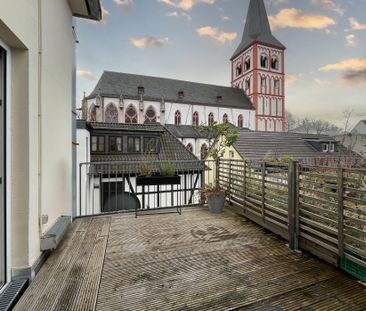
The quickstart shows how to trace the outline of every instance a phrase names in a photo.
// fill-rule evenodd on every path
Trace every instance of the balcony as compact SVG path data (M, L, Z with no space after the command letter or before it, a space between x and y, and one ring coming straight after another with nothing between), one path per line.
M288 310L302 307L306 309L343 309L362 310L366 303L366 288L333 267L306 254L292 252L282 240L253 223L229 210L219 215L210 214L205 207L184 208L182 214L151 215L135 218L134 213L83 218L75 220L62 244L50 257L14 310L205 310Z
M366 286L343 272L340 268L362 279L365 271L366 237L366 208L365 169L342 169L303 165L293 162L287 164L265 163L252 163L234 160L176 162L175 184L144 184L139 181L141 163L130 162L112 163L86 163L79 167L79 205L73 222L64 239L45 264L17 305L15 310L216 310L292 310L301 308L307 310L363 310L366 303ZM210 214L198 188L217 180L227 192L227 205L223 214ZM152 165L153 173L158 170L159 162Z

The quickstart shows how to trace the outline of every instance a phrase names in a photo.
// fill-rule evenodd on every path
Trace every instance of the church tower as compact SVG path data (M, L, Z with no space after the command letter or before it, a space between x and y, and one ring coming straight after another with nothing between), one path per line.
M285 87L284 56L285 46L280 43L272 34L267 14L263 0L250 0L246 22L242 39L240 44L234 53L231 59L232 74L231 81L232 87L242 88L251 99L256 109L256 130L261 131L275 131L280 132L284 130L285 112Z

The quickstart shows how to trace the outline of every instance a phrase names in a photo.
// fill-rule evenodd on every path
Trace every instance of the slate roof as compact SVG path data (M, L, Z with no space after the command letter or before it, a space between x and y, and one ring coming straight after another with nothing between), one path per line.
M317 148L316 143L320 144L322 142L336 142L334 139L328 136L311 135L294 133L255 132L241 130L238 135L238 138L234 146L240 155L245 159L253 161L260 160L269 157L293 156L295 158L299 160L307 159L331 154L329 153L323 153ZM338 152L336 152L330 155L333 155Z
M106 130L119 132L119 134L123 134L123 132L157 133L160 137L160 145L159 152L155 154L143 154L145 153L137 154L120 153L110 154L91 154L91 162L137 162L146 161L156 166L162 161L166 161L175 162L177 169L200 169L203 165L194 154L187 150L185 146L176 138L163 126L158 123L154 124L129 124L111 123L90 122L86 123L91 131L92 129L95 134L95 130Z
M202 105L208 105L233 108L255 110L252 103L242 89L222 86L212 85L172 79L123 73L104 71L96 86L92 92L87 98L94 98L99 94L106 97L118 97L122 94L124 98L135 99L140 99L140 95L138 95L138 86L144 86L144 100L161 101L163 97L166 102L183 103ZM179 98L178 91L184 91L184 98ZM222 96L222 100L218 101L217 96Z
M188 125L176 125L168 124L164 126L169 130L171 134L178 138L206 138L204 134L200 129L200 127Z
M256 41L265 44L273 45L283 49L287 48L283 44L272 35L268 18L264 2L263 0L251 0L249 6L244 30L241 42L237 49L235 51L231 59L233 59L244 50L251 44Z

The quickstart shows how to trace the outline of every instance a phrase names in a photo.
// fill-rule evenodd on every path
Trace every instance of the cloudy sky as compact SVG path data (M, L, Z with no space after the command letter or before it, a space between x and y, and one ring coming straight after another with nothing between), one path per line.
M90 93L104 70L116 71L157 76L230 86L230 58L240 41L244 26L249 0L102 0L103 12L103 21L99 23L77 20L77 33L79 42L77 50L78 64L78 98L82 97L83 92ZM352 110L352 122L356 123L360 118L366 119L366 0L265 0L274 35L286 46L287 100L287 110L299 117L324 118L341 126L344 122L344 111Z

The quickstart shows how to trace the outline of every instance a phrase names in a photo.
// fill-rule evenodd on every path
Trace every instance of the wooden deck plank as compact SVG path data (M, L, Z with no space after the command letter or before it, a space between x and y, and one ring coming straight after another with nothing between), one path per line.
M135 219L133 215L120 215L92 218L92 223L88 225L88 219L80 219L81 225L73 231L74 239L69 239L68 246L62 250L69 255L57 254L68 263L59 262L46 268L50 276L43 275L42 280L31 284L28 304L35 310L43 305L42 310L96 310L100 311L119 310L170 310L190 311L211 310L307 310L361 310L366 301L366 288L333 267L305 254L297 254L290 251L282 240L243 218L234 214L226 212L220 215L214 215L201 208L184 209L181 216L176 214L145 216ZM39 285L41 297L36 296ZM48 287L45 291L45 285L41 281L45 281ZM60 273L64 273L60 281Z

